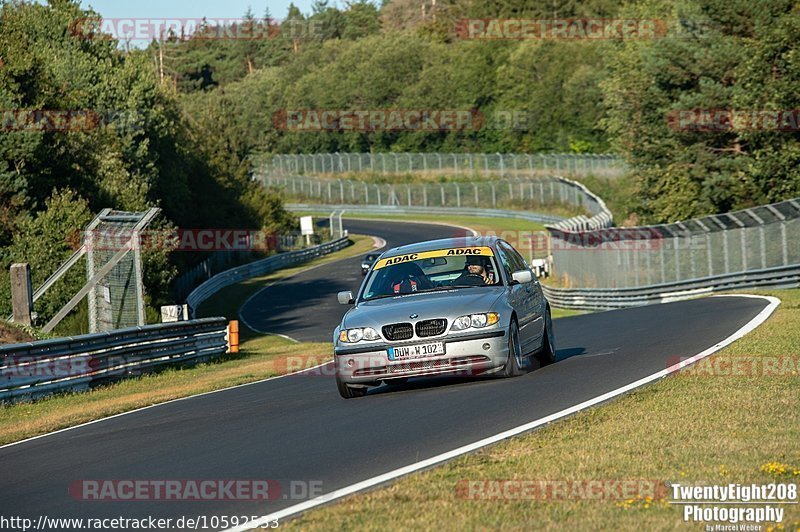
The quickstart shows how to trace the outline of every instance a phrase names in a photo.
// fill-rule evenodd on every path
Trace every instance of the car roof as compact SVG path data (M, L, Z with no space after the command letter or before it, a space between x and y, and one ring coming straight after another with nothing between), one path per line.
M470 247L487 247L492 246L501 239L495 236L486 236L482 237L466 237L450 238L426 241L393 248L385 252L381 257L386 258L413 253L417 253L442 249Z

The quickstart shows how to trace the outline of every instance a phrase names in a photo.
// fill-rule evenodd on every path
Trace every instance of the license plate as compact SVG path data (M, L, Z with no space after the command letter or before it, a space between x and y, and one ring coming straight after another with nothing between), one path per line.
M433 343L398 347L391 347L387 350L388 354L389 360L400 360L422 358L430 357L445 354L445 347L442 341Z

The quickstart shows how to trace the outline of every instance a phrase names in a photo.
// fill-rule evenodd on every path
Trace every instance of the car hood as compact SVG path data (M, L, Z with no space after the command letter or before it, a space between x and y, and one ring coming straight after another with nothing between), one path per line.
M386 324L401 322L414 322L427 319L446 318L450 321L465 314L493 311L496 302L505 291L505 287L478 287L474 288L463 288L449 291L413 294L362 302L346 314L343 320L343 328L364 327L372 327L378 329ZM413 314L417 314L418 318L409 318Z

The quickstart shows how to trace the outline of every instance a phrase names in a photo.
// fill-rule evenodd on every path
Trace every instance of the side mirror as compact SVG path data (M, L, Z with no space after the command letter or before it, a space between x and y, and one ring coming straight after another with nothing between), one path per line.
M342 291L337 294L338 304L347 305L354 303L354 297L352 291Z
M520 270L513 273L512 276L513 281L520 284L526 284L531 283L533 279L533 273L529 270Z

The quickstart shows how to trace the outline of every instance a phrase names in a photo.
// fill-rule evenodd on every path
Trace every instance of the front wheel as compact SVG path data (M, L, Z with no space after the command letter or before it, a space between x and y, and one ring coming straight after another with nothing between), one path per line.
M519 331L517 322L512 320L509 330L508 358L503 371L502 376L508 378L522 375L524 372L521 365L521 347L519 339Z
M365 396L367 392L367 387L353 387L342 381L337 374L336 378L336 382L338 390L341 396L346 399L350 399Z
M545 324L543 335L542 345L536 355L536 357L542 367L543 366L554 363L556 360L555 338L552 323L550 307L548 305L546 309Z

